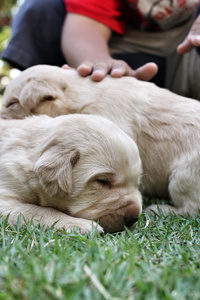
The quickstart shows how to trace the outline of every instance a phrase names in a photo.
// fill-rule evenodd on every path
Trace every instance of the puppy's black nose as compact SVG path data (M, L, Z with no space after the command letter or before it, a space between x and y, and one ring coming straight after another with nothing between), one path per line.
M124 219L125 226L130 227L131 226L138 221L138 217L132 216L125 216Z

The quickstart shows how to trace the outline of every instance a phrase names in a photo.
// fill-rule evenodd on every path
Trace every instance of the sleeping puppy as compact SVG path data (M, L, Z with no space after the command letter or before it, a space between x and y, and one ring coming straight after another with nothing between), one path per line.
M27 118L23 120L0 120L0 213L4 218L10 213L10 221L15 224L20 213L28 220L33 218L34 222L39 221L46 226L52 226L56 221L55 228L63 228L70 232L73 228L79 228L80 233L84 234L92 231L92 226L97 227L97 232L114 232L123 230L125 224L128 228L136 221L142 209L141 198L138 188L141 170L141 163L137 146L127 135L114 124L108 120L98 116L75 115L52 118L45 116L38 116Z
M23 72L7 86L3 100L3 105L1 113L2 118L22 118L28 115L47 114L54 117L58 115L76 113L101 115L113 121L137 143L143 167L143 174L140 189L145 196L172 200L173 205L164 204L158 207L165 213L173 212L184 215L193 214L200 206L200 102L182 97L160 88L151 83L139 81L131 77L125 77L114 79L108 76L102 81L98 83L91 81L90 77L81 78L74 69L66 70L53 66L41 65L30 68ZM157 210L157 205L151 205L146 211Z

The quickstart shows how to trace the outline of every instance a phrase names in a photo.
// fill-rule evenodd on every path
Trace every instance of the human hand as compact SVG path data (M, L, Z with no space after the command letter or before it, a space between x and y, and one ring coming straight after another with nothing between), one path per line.
M200 16L198 16L195 20L187 36L184 41L180 44L179 44L177 48L177 52L180 54L184 54L190 51L195 47L196 47L200 46Z
M79 65L77 69L79 74L80 75L84 77L90 75L92 80L95 81L101 81L107 74L111 74L109 75L114 78L118 78L124 76L131 76L136 78L140 80L147 81L151 80L156 74L158 70L157 64L153 63L148 63L135 70L131 69L131 68L125 61L109 58L111 59L105 59L97 60L93 62L86 61Z

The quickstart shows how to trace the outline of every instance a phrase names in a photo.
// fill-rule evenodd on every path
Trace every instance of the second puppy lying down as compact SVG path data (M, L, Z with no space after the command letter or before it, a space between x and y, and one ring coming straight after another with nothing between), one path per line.
M171 211L185 215L194 213L200 206L200 102L182 97L160 88L151 83L139 81L130 77L125 77L114 79L108 76L102 81L97 83L92 81L89 77L83 78L79 76L75 70L66 70L52 66L40 65L25 70L7 86L2 104L1 117L6 118L21 118L33 114L47 114L51 116L74 113L94 114L103 116L113 121L137 143L143 167L143 175L140 188L143 193L150 197L158 197L172 200L174 205L160 205L160 209L167 213ZM157 206L153 205L148 208L157 211Z
M41 219L41 223L50 226L57 222L55 228L65 228L68 232L77 227L82 234L90 232L92 228L92 220L99 221L99 226L94 221L94 227L97 226L98 232L114 232L123 230L125 225L129 227L135 222L142 210L141 198L138 187L141 170L141 164L136 144L122 131L114 124L106 119L96 116L73 115L54 118L46 116L31 117L21 120L0 120L0 213L4 218L10 213L10 221L15 224L20 213L27 219L33 218L34 222Z

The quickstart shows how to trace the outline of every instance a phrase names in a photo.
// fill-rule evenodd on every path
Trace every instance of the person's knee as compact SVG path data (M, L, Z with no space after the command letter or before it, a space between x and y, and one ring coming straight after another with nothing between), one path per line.
M29 18L30 17L31 19L36 17L37 19L41 17L41 18L45 18L45 15L47 15L51 14L50 11L53 13L65 13L65 9L64 4L62 0L54 1L56 0L26 0L19 11L19 15L24 15Z
M48 11L50 9L55 8L59 3L59 1L51 0L29 0L24 2L23 6L27 11L38 12L43 11L41 12Z

